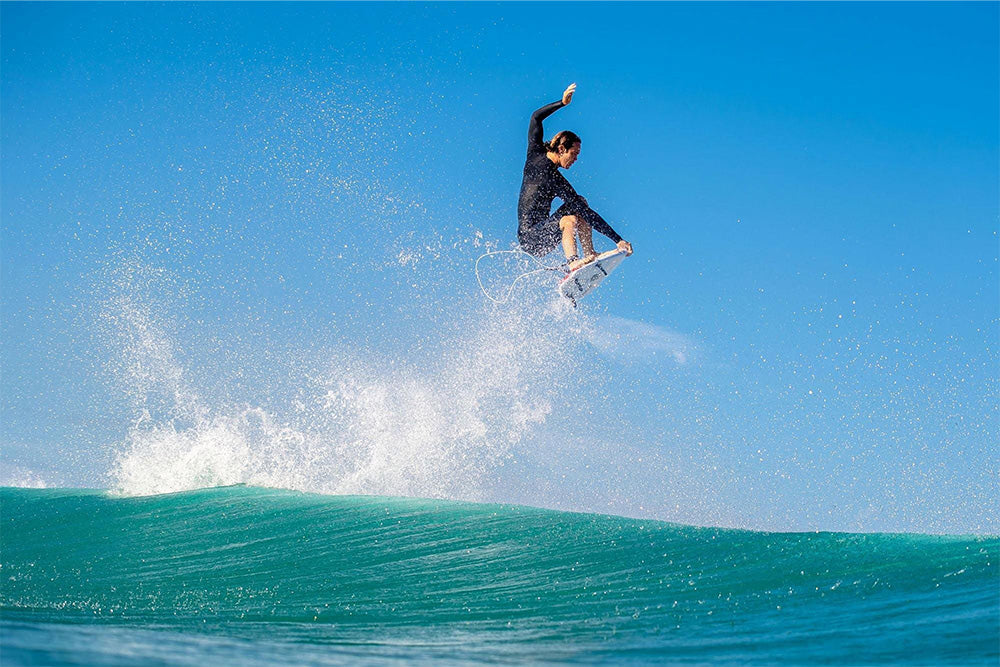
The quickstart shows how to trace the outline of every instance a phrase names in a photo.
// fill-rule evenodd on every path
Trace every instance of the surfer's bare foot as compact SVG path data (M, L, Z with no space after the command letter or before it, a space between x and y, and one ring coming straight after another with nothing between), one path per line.
M570 271L573 271L592 262L599 256L595 253L594 254L590 254L584 257L573 260L568 263L568 267Z

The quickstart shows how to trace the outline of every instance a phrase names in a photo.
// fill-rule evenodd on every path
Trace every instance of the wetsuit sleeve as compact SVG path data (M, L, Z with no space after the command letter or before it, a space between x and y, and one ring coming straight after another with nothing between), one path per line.
M564 106L561 100L542 107L533 112L529 125L528 138L528 152L540 148L544 149L543 127L542 123L545 118Z
M588 207L586 212L583 217L592 227L596 231L604 235L617 244L622 238L597 212Z
M616 243L623 239L599 214L588 206L584 200L575 190L566 178L562 174L556 173L556 195L564 201L571 210L579 212L581 216L596 231L606 236Z

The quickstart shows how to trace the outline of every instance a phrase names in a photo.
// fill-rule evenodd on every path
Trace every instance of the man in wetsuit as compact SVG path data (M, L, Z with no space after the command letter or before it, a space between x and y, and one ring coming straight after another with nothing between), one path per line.
M631 243L623 240L601 216L593 211L558 170L569 168L578 158L582 142L574 132L561 131L548 142L544 142L542 120L571 102L576 86L574 82L563 93L562 100L544 106L533 113L529 125L527 154L519 200L518 213L519 220L518 239L522 248L533 255L540 257L552 251L561 243L567 260L568 267L571 271L596 259L591 231L596 230L616 243L619 250L630 255L632 251ZM555 212L550 214L551 205L556 196L564 202ZM576 238L580 239L583 257L577 251Z

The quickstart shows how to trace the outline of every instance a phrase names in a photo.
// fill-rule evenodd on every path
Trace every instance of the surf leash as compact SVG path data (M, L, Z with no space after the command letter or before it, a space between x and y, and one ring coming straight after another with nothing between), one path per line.
M503 304L507 303L517 283L524 278L535 274L547 271L564 271L563 265L553 266L547 265L536 257L518 247L517 249L507 250L491 251L482 255L476 260L475 271L478 283L482 292L486 298L495 303L499 304ZM488 292L481 279L479 271L479 264L482 259L486 257L501 254L520 254L525 255L533 260L540 268L520 274L514 280L510 285L502 299L497 299Z

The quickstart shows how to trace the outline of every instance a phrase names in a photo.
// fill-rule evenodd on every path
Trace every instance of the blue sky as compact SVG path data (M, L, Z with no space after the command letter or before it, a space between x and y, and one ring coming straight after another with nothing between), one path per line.
M475 394L478 412L431 419L479 420L489 444L463 451L462 435L431 438L426 461L484 456L473 490L414 485L342 488L447 495L761 527L996 532L997 454L998 9L993 3L736 4L2 4L2 264L2 455L7 478L113 487L123 452L138 469L152 427L173 429L172 456L208 443L205 426L259 410L312 443L332 417L309 406L347 366L360 387L393 387L411 379L446 406ZM637 250L577 314L551 313L549 284L533 281L499 314L480 295L471 266L484 249L511 247L528 115L578 83L575 102L546 121L546 134L571 128L583 137L583 153L566 176ZM533 363L497 356L475 379L446 364L509 342ZM430 419L385 407L380 433ZM498 261L488 269L497 285L509 283L519 268ZM509 415L527 404L541 411L515 427ZM506 399L482 388L512 382ZM343 417L340 435L362 428ZM430 463L408 479L434 477Z

